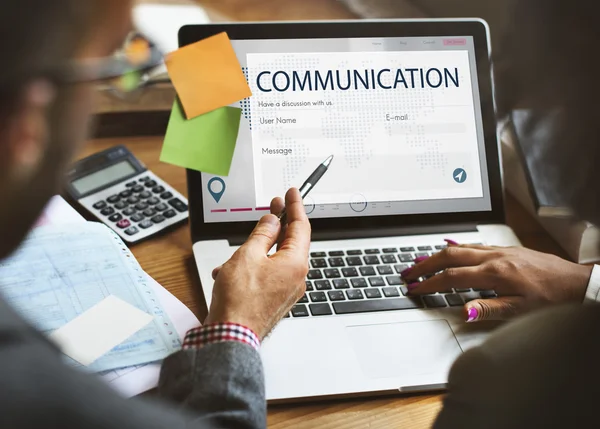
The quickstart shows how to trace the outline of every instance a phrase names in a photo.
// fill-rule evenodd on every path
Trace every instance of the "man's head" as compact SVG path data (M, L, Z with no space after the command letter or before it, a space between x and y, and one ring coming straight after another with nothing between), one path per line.
M0 260L16 247L30 228L51 196L59 192L67 168L80 143L85 139L89 117L92 112L93 88L91 84L58 83L51 72L83 59L107 57L120 47L131 28L131 0L5 0L0 3L0 57L3 63L0 76Z

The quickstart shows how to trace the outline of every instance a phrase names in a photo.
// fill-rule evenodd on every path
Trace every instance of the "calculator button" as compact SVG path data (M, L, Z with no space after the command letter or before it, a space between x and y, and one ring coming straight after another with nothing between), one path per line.
M169 207L166 204L162 203L160 203L153 208L158 211L163 211L167 209Z
M128 235L133 235L139 232L138 228L134 226L131 227L125 230L125 233Z
M137 185L132 188L132 191L137 193L142 192L144 188L140 185Z
M130 221L127 219L122 219L117 223L117 227L124 229L130 227L131 225Z
M143 192L139 194L139 198L145 199L151 197L151 196L150 192L146 191Z
M146 218L142 215L138 213L131 216L131 220L135 222L139 222Z
M155 215L156 213L155 209L149 208L142 212L146 217L150 217Z
M146 201L147 204L152 205L158 204L160 200L158 198L154 197L150 198Z
M163 213L162 213L164 217L168 218L172 218L172 217L176 216L177 213L173 209L169 209L171 210L166 211Z
M119 201L120 199L118 195L115 195L111 196L106 200L110 203L115 203Z
M176 198L172 198L174 199L169 200L169 204L178 211L180 212L184 212L187 211L188 207L186 204L185 204L180 200Z
M107 216L111 215L115 212L113 208L111 207L107 207L102 210L101 209L101 214Z
M153 226L153 223L149 220L145 220L139 224L140 227L144 229L145 229L149 228Z
M125 186L129 188L136 186L137 183L134 181L130 182L128 182Z
M146 203L142 202L135 205L135 207L136 209L141 211L147 209L148 207L148 205Z
M117 222L121 220L122 219L122 215L118 213L116 213L109 217L109 220L112 222Z
M106 207L107 206L106 202L102 201L99 201L93 205L93 208L100 210Z
M145 182L149 180L149 177L143 177L139 179L139 182Z
M149 180L144 183L144 185L145 187L150 188L155 187L157 185L156 181L152 180Z
M130 204L135 204L139 202L139 198L136 197L136 196L132 196L128 198L127 201Z
M157 224L163 222L165 219L165 217L159 214L151 218L152 222L156 223Z
M133 208L129 207L123 211L123 215L128 216L130 216L136 213L136 212L135 208Z
M168 191L163 193L159 196L163 199L169 199L173 197L173 194L170 192Z
M114 205L115 208L121 210L127 207L128 205L128 203L123 201L120 201Z
M118 193L121 198L127 198L131 196L132 195L132 191L128 190Z
M156 193L161 193L165 192L165 188L162 186L157 186L152 189L152 190L153 193L158 194Z

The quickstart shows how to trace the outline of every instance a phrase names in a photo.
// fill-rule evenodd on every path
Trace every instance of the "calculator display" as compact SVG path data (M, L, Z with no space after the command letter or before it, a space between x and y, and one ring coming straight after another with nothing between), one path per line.
M127 161L122 161L109 167L78 179L72 182L71 184L75 190L81 194L85 194L89 192L102 187L106 185L127 177L135 173L136 169Z

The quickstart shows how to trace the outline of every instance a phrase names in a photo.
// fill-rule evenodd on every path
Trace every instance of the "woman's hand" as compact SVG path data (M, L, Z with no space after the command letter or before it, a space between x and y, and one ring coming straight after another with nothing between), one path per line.
M407 282L410 295L419 295L447 291L451 289L474 288L495 290L499 298L491 299L478 299L465 304L466 320L470 322L488 319L502 319L547 305L568 302L583 302L592 268L570 262L555 256L519 247L502 248L473 245L451 246L428 258L418 258L413 266L401 274ZM440 273L422 282L417 282L420 277Z

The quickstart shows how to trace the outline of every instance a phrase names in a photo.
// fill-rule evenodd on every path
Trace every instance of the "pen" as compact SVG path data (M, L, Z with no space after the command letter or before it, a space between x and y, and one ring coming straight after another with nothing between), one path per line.
M300 188L299 191L302 199L304 199L327 171L332 161L334 156L331 155L317 167L317 168L308 178ZM278 217L283 225L286 221L286 211L285 206L284 208Z

